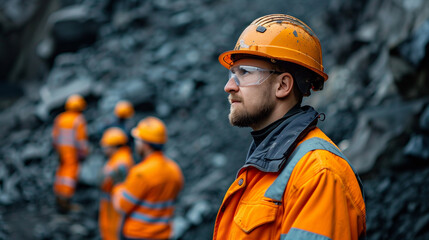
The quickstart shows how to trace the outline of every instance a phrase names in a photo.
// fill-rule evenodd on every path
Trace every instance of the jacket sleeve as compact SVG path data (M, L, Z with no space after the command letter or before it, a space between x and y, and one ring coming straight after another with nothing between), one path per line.
M359 229L359 217L361 215L358 209L349 198L348 190L338 175L328 169L323 169L305 182L300 186L294 186L293 191L289 196L284 196L285 210L281 227L281 235L280 239L290 239L351 240L357 240L362 229Z
M131 212L140 202L141 199L146 191L144 178L142 174L141 174L132 170L123 183L119 184L115 186L112 192L113 200L113 205L116 210L122 213L127 214Z
M77 147L79 155L82 158L87 156L89 152L88 139L87 133L87 129L86 122L83 117L79 117L77 120L76 127L76 135Z

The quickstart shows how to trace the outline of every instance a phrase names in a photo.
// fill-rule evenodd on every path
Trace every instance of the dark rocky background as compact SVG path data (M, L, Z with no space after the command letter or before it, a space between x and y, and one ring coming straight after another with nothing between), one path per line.
M179 197L175 221L177 239L210 239L217 210L224 194L244 159L250 141L249 130L230 127L227 118L229 106L223 88L228 74L217 62L218 54L232 48L242 30L257 17L273 13L287 13L302 19L312 27L322 42L325 68L330 76L324 90L313 94L306 102L325 114L326 120L318 124L343 150L361 174L365 186L367 205L367 224L369 239L429 239L429 0L363 0L359 1L275 0L256 1L198 0L7 0L0 3L0 239L99 239L97 221L98 193L94 178L105 160L98 146L99 130L112 114L113 105L120 99L129 99L138 111L131 124L148 115L156 115L167 122L170 139L166 149L167 155L176 160L185 172L186 187ZM86 112L91 143L91 153L82 167L80 183L74 200L84 206L86 211L62 215L55 212L52 188L57 157L51 147L50 133L53 119L62 110L65 99L70 93L81 93L90 104Z

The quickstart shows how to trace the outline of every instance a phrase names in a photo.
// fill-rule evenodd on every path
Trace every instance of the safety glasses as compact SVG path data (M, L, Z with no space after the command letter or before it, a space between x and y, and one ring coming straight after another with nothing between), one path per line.
M265 69L253 66L249 66L241 65L239 66L234 66L229 69L229 79L233 78L238 87L242 87L256 85L260 85L266 80L274 73L279 73L273 70Z

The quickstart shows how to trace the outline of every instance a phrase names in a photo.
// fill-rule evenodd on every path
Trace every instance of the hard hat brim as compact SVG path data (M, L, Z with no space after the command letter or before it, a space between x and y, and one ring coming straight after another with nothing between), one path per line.
M305 64L301 61L296 60L292 58L288 58L273 56L269 54L266 54L262 52L253 50L231 50L223 53L219 55L218 60L222 66L223 66L228 69L233 65L233 60L232 62L231 56L237 54L245 54L258 56L263 57L270 59L272 59L290 62L300 65L309 69L321 76L324 80L325 81L327 81L328 77L328 75L324 72L312 66ZM323 68L322 66L319 67Z

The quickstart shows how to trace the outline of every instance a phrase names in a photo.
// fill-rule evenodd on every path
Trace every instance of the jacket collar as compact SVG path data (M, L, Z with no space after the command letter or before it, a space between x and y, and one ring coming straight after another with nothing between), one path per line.
M279 172L285 164L288 156L294 149L297 143L311 130L316 126L319 113L309 106L304 106L300 112L288 118L279 125L257 146L253 140L249 149L244 167L251 166L255 167L264 172Z

